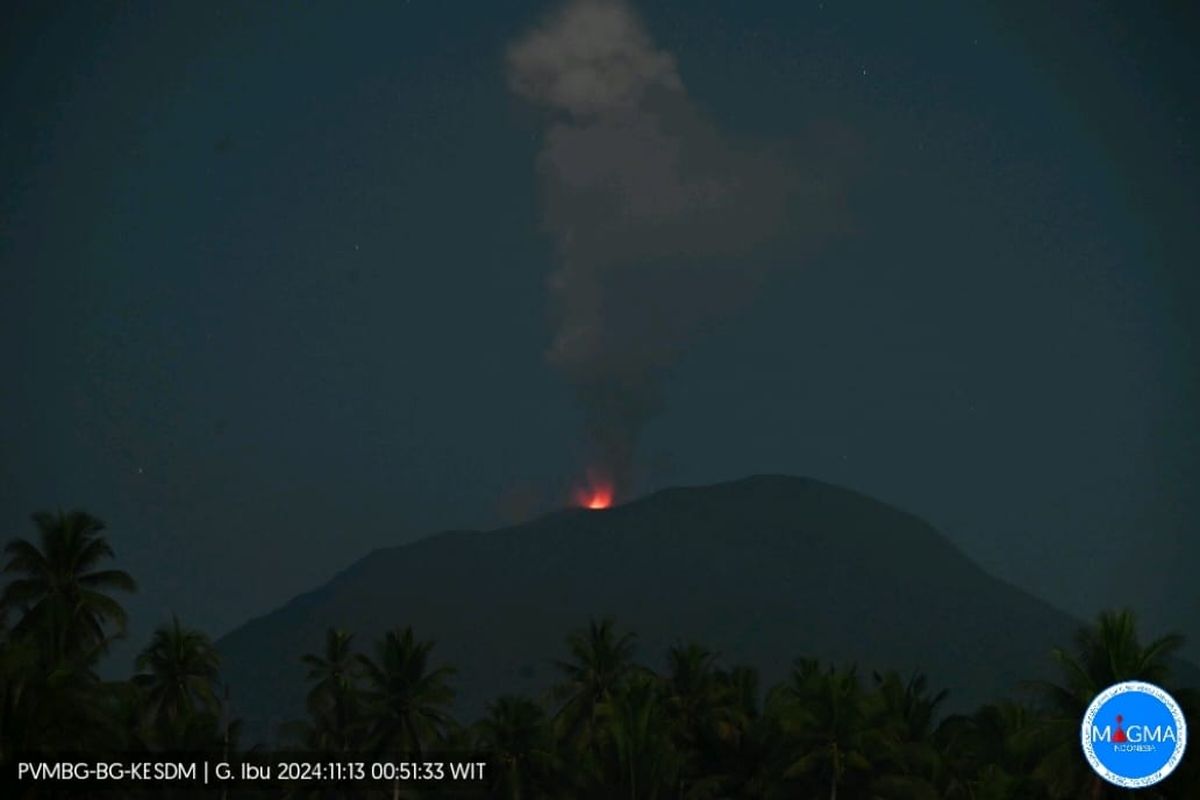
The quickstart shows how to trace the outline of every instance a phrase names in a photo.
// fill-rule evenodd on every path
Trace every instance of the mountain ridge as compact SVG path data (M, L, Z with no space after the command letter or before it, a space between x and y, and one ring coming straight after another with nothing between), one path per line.
M695 639L721 653L725 662L755 665L766 686L782 678L795 657L808 656L875 669L919 670L950 691L953 707L1000 698L1022 679L1050 677L1050 647L1068 644L1079 622L1044 601L987 573L922 518L854 491L809 478L759 475L709 486L668 488L606 510L562 509L524 523L488 531L458 529L439 532L410 543L374 549L323 584L218 640L238 712L252 729L269 731L304 712L301 654L318 650L326 627L355 631L358 649L368 651L383 629L411 624L419 637L435 639L434 661L457 667L457 715L469 721L500 693L541 694L555 678L551 660L564 654L566 634L594 617L609 616L639 636L638 659L655 667L671 643Z

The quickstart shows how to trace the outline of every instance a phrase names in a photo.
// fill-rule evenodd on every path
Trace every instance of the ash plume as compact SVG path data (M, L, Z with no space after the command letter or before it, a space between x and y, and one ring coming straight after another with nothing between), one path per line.
M548 282L555 330L547 359L578 388L593 463L622 492L630 488L637 436L659 407L662 373L703 329L745 301L759 280L764 259L757 253L779 228L802 180L788 160L760 145L738 143L723 135L690 100L674 56L656 46L632 8L620 0L572 0L509 46L505 56L510 90L545 114L544 137L537 161L545 229L555 242L557 265Z

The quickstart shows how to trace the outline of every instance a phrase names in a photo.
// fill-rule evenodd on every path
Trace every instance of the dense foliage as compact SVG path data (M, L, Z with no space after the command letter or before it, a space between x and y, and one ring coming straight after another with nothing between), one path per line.
M677 799L764 798L1027 800L1126 797L1093 775L1078 750L1078 725L1086 706L1101 689L1123 679L1146 679L1171 689L1195 719L1195 693L1172 684L1169 663L1182 640L1172 635L1142 645L1131 612L1104 613L1067 648L1046 655L1059 666L1060 681L1021 686L1026 702L1001 701L962 715L942 713L945 696L918 674L859 674L855 668L799 658L785 682L763 690L752 667L725 664L701 643L681 643L669 651L661 674L635 661L636 637L609 620L596 620L568 636L556 687L544 697L497 697L482 719L465 726L451 717L454 669L437 663L433 641L422 640L409 628L396 628L362 651L350 632L330 629L318 653L301 656L308 675L307 715L281 732L297 747L333 758L356 754L412 757L429 751L486 752L491 763L486 788L474 796L510 798L614 798ZM7 770L18 755L76 753L104 755L182 751L227 756L240 748L216 651L208 637L174 619L153 632L128 681L101 681L95 668L113 640L124 633L125 615L116 594L136 589L130 575L104 565L113 555L101 522L83 512L35 515L36 540L14 539L5 547L5 587L0 599L0 766ZM1198 759L1191 753L1174 776L1139 798L1200 798ZM316 796L366 797L366 787L341 787ZM402 786L374 789L383 796L400 796ZM438 796L438 789L420 794L405 785L403 796Z

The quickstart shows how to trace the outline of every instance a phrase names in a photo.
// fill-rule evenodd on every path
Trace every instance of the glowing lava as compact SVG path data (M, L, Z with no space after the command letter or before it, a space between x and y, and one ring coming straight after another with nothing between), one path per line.
M611 485L605 482L590 481L588 487L577 490L575 496L578 505L584 508L595 510L606 509L612 506L614 497L613 489Z

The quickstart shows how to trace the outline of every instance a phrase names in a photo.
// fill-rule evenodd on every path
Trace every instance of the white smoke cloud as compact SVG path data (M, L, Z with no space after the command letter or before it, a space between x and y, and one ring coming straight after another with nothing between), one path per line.
M801 181L794 165L763 148L733 143L693 106L673 56L657 47L632 8L621 0L573 0L512 44L505 55L511 90L546 113L546 130L537 162L546 228L556 243L558 265L549 282L556 330L547 358L576 384L587 413L589 440L601 469L627 489L638 432L658 407L660 373L700 331L747 299L758 282L763 260L755 254L781 227Z
M678 91L682 88L673 57L656 49L637 19L625 3L608 0L576 0L565 7L542 27L531 32L508 50L509 74L513 91L530 101L579 117L602 115L634 107L646 91L654 87Z

